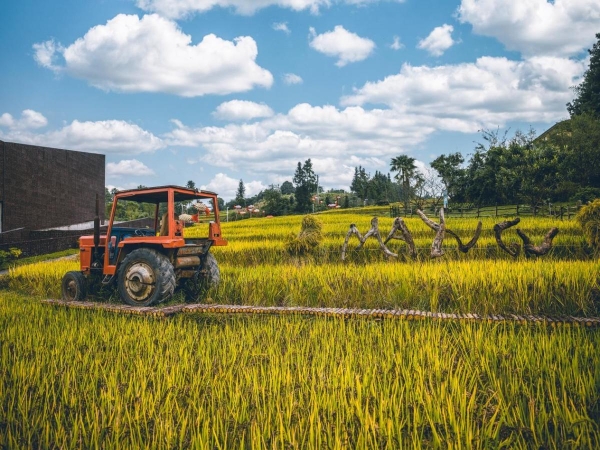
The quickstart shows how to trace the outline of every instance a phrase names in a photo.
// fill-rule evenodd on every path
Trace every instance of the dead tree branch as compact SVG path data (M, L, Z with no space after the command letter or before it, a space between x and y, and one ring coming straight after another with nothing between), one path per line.
M442 246L445 235L446 228L445 225L444 208L440 208L440 223L437 232L432 244L431 256L434 258L443 256L444 252Z
M412 259L416 259L416 250L413 238L407 226L401 217L396 217L394 221L393 226L385 241L384 240L384 245L388 243L392 239L398 239L406 242L408 254ZM396 234L399 230L402 234L401 236Z
M387 257L398 257L398 255L390 251L385 245L380 235L378 225L378 218L374 216L371 222L371 228L363 237L355 225L356 224L351 224L350 228L346 236L342 249L342 253L341 257L342 261L345 260L346 253L349 239L352 235L356 235L359 239L360 243L356 250L360 250L363 246L367 239L371 237L375 237L379 243L381 249Z
M520 246L515 243L510 244L510 248L506 246L502 239L501 235L504 230L509 228L519 223L521 219L517 217L516 219L509 221L504 221L493 226L493 228L496 241L499 247L514 257L518 256L520 252Z
M559 233L559 229L554 226L545 236L543 242L540 246L534 246L530 239L523 231L518 228L515 230L523 242L523 246L526 256L533 255L542 256L548 253L552 246L552 241L555 236Z
M446 228L445 231L457 241L458 247L461 252L466 253L476 244L481 234L482 228L482 222L479 220L474 236L467 244L463 244L461 239L456 233L451 230ZM417 210L417 213L424 222L427 225L434 231L438 232L440 225L428 218L421 210Z

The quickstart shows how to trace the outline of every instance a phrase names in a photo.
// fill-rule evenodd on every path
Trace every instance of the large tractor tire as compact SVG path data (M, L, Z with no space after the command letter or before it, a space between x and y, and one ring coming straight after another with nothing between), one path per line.
M133 251L126 256L118 269L117 280L119 295L124 302L132 306L149 306L166 301L173 295L176 283L174 267L166 256L152 249L140 248Z
M66 273L63 277L61 285L62 299L66 301L81 301L85 299L87 292L87 282L85 277L82 272L76 271L71 271Z
M218 285L220 281L220 270L217 261L212 253L207 253L203 258L203 262L192 278L187 281L183 286L187 301L199 301L203 299L210 288Z

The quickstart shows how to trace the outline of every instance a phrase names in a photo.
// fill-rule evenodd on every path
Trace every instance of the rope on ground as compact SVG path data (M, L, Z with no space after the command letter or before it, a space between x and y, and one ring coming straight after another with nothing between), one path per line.
M553 326L568 325L591 327L600 327L600 317L553 316L543 315L517 315L513 314L495 315L464 314L452 313L437 313L417 310L337 308L266 306L233 305L195 304L182 304L165 307L135 307L126 305L109 303L69 301L47 299L42 300L42 304L72 308L107 311L117 313L163 318L169 317L180 313L187 314L247 314L292 315L349 318L389 319L412 320L459 321L497 323L508 322L522 324L533 324Z

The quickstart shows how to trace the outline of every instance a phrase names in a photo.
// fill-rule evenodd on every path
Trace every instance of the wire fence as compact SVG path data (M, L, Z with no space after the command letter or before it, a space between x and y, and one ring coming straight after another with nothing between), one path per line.
M527 205L502 205L486 206L462 205L451 205L443 211L447 217L473 217L477 218L488 217L521 217L525 216L534 217L551 217L563 220L569 220L575 217L577 213L582 206L581 204L565 205L559 205L545 204L540 206L534 207ZM416 215L416 208L413 206L406 208L394 205L390 207L390 217L404 216L404 217ZM439 208L432 209L428 208L428 212L432 212L437 215Z

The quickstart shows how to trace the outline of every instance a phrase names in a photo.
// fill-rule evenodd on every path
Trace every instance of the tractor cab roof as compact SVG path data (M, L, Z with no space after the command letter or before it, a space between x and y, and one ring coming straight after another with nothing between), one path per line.
M198 199L212 199L217 197L217 194L213 192L171 185L163 186L118 191L115 195L116 198L130 201L150 203L162 203L168 201L168 194L170 190L174 191L174 202L187 201Z

